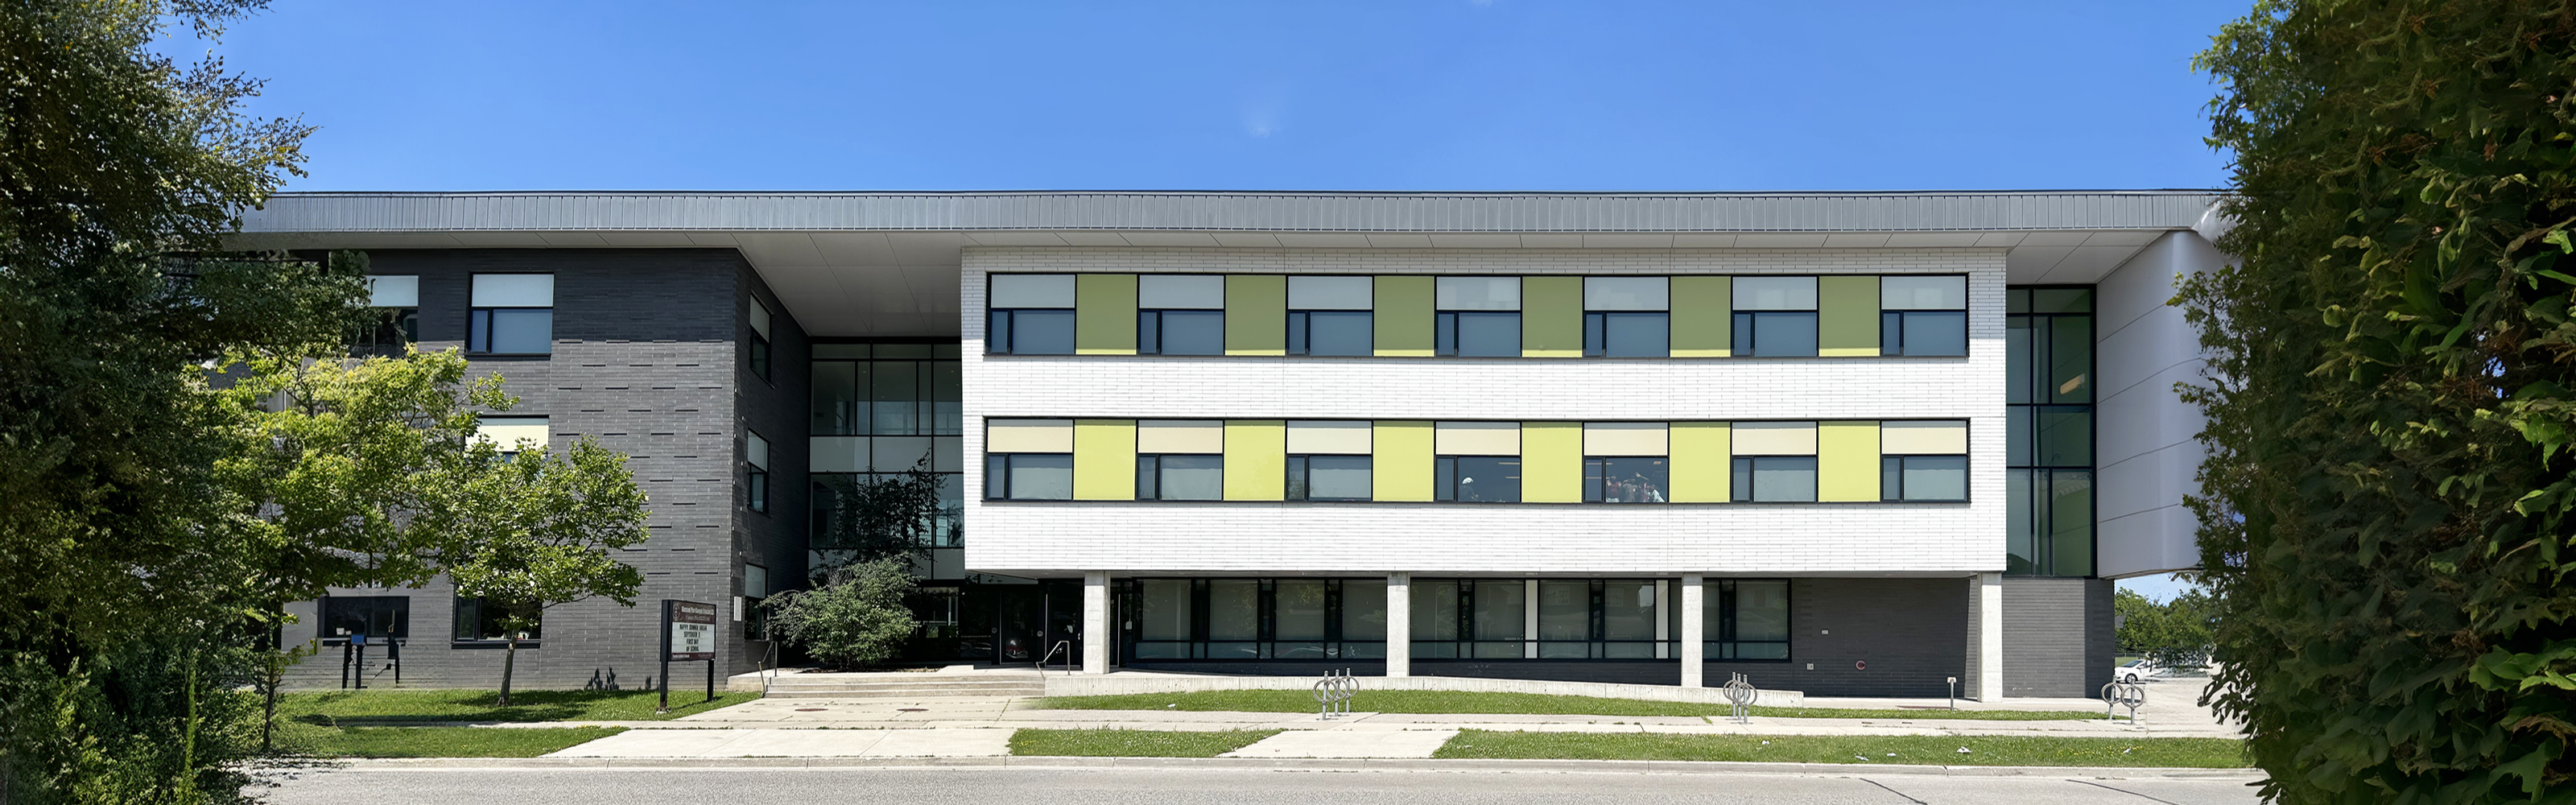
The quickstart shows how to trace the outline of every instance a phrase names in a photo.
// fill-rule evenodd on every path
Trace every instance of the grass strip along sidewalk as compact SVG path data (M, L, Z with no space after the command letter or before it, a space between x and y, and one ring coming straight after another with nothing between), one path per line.
M1015 731L1010 740L1010 753L1017 756L1148 757L1210 758L1237 749L1278 734L1281 730L1238 730L1197 732L1112 729L1043 729L1023 728Z
M1541 694L1412 690L1363 691L1351 702L1354 710L1385 713L1426 714L1507 714L1700 717L1728 715L1727 705ZM1041 698L1034 706L1041 709L1275 712L1314 712L1318 708L1311 692L1304 690L1225 690L1172 693ZM2103 718L2100 711L1930 710L1898 709L1874 710L1756 707L1752 715L1768 717L1915 720L1952 719L2009 720L2086 720Z
M299 728L280 736L282 746L301 753L329 757L387 758L464 757L485 758L513 758L536 757L625 731L619 727L519 728L436 727L370 727L324 728L297 724Z
M469 721L522 722L581 720L600 721L667 720L760 698L758 693L719 691L715 702L706 702L703 690L671 691L672 712L654 713L660 695L653 691L535 690L513 692L510 706L496 706L497 692L490 690L373 689L358 691L292 692L281 697L278 718L312 724Z
M654 713L660 695L654 691L514 690L510 706L496 705L497 690L371 689L367 690L288 693L280 698L275 741L280 750L318 756L385 758L426 757L534 757L622 732L620 728L578 727L552 728L504 728L401 726L441 722L645 721L665 720L756 699L759 694L722 692L716 702L706 702L702 691L673 691L671 713Z
M1738 736L1620 733L1565 733L1464 730L1435 753L1434 758L1737 761L1817 763L1873 763L1968 766L2046 766L2246 768L2241 741L2218 738L2109 738L2029 736Z

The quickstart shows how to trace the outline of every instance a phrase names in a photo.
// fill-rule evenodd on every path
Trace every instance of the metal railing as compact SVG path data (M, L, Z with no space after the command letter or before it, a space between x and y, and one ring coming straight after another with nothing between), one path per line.
M1043 672L1045 664L1052 659L1061 650L1066 655L1065 672L1068 676L1072 674L1074 670L1073 666L1076 659L1071 646L1071 639L1057 641L1041 658L1037 664L1038 669Z

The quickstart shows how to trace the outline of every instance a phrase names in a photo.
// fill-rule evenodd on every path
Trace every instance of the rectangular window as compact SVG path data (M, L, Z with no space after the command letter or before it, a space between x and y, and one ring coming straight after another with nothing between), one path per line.
M1435 500L1446 502L1519 502L1521 498L1521 459L1517 456L1436 456L1435 461Z
M1290 276L1288 280L1287 352L1292 355L1335 356L1368 356L1374 354L1374 278L1366 276Z
M1746 456L1734 458L1732 466L1732 500L1736 502L1813 502L1817 500L1817 465L1815 456Z
M1885 276L1880 278L1881 301L1881 354L1892 356L1965 356L1967 352L1966 278L1961 276Z
M1519 277L1440 277L1435 279L1435 354L1443 356L1485 357L1520 357L1523 352L1521 317L1521 283Z
M746 432L746 506L753 511L766 513L769 509L769 442L756 433Z
M549 418L542 416L510 416L492 415L479 417L475 441L492 444L496 451L504 455L512 455L524 450L543 450L548 446L550 433Z
M747 363L752 373L765 381L770 379L771 349L771 312L757 298L749 300L749 313L751 337L748 347Z
M1813 357L1819 354L1819 330L1817 281L1815 277L1736 277L1732 283L1733 349L1735 355L1762 357Z
M1138 455L1137 460L1136 499L1146 501L1210 501L1223 499L1223 455Z
M2007 575L2083 577L2094 574L2095 518L2093 387L2093 288L2080 286L2050 287L2011 287L2007 293Z
M541 355L550 354L554 299L554 276L550 274L476 274L471 276L471 289L467 352L477 354L504 355Z
M988 454L985 481L986 500L1072 500L1073 456L1069 453L1042 454Z
M1951 456L1883 456L1881 488L1883 500L1914 502L1957 502L1967 500L1967 457L1963 455Z
M1075 274L993 274L989 281L987 352L991 354L1030 355L1069 355L1074 353L1076 284Z
M1609 456L1585 458L1584 501L1588 503L1665 503L1668 480L1668 459L1660 456Z
M1138 354L1185 356L1224 354L1224 277L1220 275L1169 275L1148 274L1139 276Z
M765 641L769 639L767 614L761 606L768 594L767 567L760 565L747 563L742 566L741 605L736 618L743 623L743 640Z
M1703 597L1704 655L1707 660L1786 660L1790 658L1789 584L1787 580L1709 580Z
M1460 654L1480 659L1523 658L1527 656L1525 641L1529 639L1528 583L1519 579L1477 580L1470 585L1471 606L1467 607L1472 625L1473 646Z
M1287 460L1286 499L1293 501L1368 501L1372 499L1372 455L1290 455Z
M1584 279L1585 325L1585 355L1592 357L1666 357L1670 355L1670 296L1668 279L1661 277L1592 277Z
M372 319L355 331L349 351L352 356L361 357L381 356L398 358L404 355L408 346L418 341L418 277L414 275L368 276Z
M322 599L320 633L326 642L343 642L351 635L362 634L371 639L407 639L409 596L327 596Z
M458 597L455 601L454 642L492 642L509 640L511 635L505 627L505 619L514 614L512 609L501 603L482 598ZM531 622L518 634L521 641L541 640L541 624L535 622L542 616L537 612L525 613Z

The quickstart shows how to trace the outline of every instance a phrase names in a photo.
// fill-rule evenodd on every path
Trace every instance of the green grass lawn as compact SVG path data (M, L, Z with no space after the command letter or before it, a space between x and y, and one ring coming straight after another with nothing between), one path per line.
M1236 730L1203 732L1112 729L1020 729L1015 731L1010 741L1011 754L1016 756L1157 757L1214 757L1277 734L1281 730Z
M2242 768L2247 766L2239 740L2211 738L2103 738L1994 736L1731 736L1621 733L1559 733L1465 730L1436 752L1434 758L1541 759L1586 759L1920 764L1928 765Z
M289 724L277 736L281 750L325 757L390 758L442 757L499 758L535 757L622 732L624 728L608 727L526 728L439 727L334 727L306 724Z
M1402 690L1370 691L1363 689L1352 702L1353 711L1420 714L1518 714L1622 716L1726 716L1728 706L1627 699L1511 693ZM1035 705L1043 709L1111 709L1262 712L1314 712L1318 708L1311 692L1304 690L1229 690L1180 693L1063 697L1047 697ZM1839 709L1756 707L1753 714L1768 717L1901 719L2074 720L2101 718L2100 711L1850 710Z
M718 691L718 700L705 703L703 688L671 692L672 713L655 714L658 693L651 691L532 690L514 691L510 707L496 707L497 690L379 689L290 693L280 697L279 720L331 726L346 722L504 721L515 722L578 720L659 720L697 713L758 698L758 693Z

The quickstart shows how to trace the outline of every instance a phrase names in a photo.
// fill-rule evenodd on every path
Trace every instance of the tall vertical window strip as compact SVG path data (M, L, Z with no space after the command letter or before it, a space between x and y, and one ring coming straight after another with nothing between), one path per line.
M747 364L753 374L766 381L771 378L771 312L756 298L749 301L749 319L751 338L748 344Z
M2093 404L2095 400L2093 290L2090 286L2033 286L2008 289L2007 324L2008 381L2007 420L2008 574L2036 576L2091 576L2095 565L2095 489Z
M475 274L471 279L467 353L494 355L545 355L551 352L554 293L554 276L550 274Z
M758 434L746 431L746 506L755 512L767 512L769 508L769 442Z
M989 277L987 354L1026 355L1069 355L1075 352L1076 275L1069 274L994 274Z

